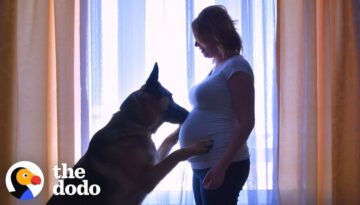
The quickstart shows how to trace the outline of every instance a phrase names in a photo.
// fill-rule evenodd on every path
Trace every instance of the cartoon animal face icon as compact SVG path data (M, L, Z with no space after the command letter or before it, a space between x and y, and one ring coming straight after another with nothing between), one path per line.
M15 189L16 190L10 193L21 200L25 200L34 198L34 196L30 189L29 189L28 185L32 184L33 185L38 185L42 182L40 177L33 174L29 169L23 167L19 167L15 169L14 169L12 173L11 174L11 181Z

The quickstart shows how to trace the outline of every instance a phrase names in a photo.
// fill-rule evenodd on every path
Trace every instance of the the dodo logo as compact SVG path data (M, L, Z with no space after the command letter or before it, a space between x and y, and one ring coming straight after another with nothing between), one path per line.
M6 175L6 185L8 190L12 195L21 200L27 200L32 199L40 193L43 187L44 183L44 177L42 172L40 168L35 164L31 162L27 161L20 161L11 166L8 171Z

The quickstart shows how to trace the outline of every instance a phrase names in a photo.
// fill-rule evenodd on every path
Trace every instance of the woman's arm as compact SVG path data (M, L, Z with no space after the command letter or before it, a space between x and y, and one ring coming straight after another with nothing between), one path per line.
M254 100L254 87L253 82L249 75L243 72L238 72L233 74L228 82L228 84L230 91L232 106L237 119L237 123L233 132L231 136L231 139L219 161L216 164L208 173L204 179L203 186L207 189L215 189L219 187L222 183L227 169L231 163L235 155L238 151L246 142L253 128L255 123Z

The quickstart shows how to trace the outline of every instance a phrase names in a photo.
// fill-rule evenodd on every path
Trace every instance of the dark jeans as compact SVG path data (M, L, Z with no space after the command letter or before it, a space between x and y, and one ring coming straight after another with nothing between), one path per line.
M248 177L249 173L250 165L250 160L248 159L246 160L240 161L232 163L227 170L226 173L223 184L217 189L213 190L207 190L203 188L202 183L206 175L210 168L204 169L193 169L193 189L196 205L236 205L239 194Z

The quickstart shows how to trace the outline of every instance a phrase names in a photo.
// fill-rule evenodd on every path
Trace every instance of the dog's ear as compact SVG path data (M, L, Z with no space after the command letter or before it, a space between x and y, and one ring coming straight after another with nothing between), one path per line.
M156 82L158 82L158 75L159 71L158 69L158 65L159 64L155 63L153 69L146 82L146 85L150 85Z
M158 74L159 72L157 63L155 63L152 71L147 80L145 84L142 88L144 91L152 93L152 94L160 96L160 89L159 91L160 84L158 80Z

